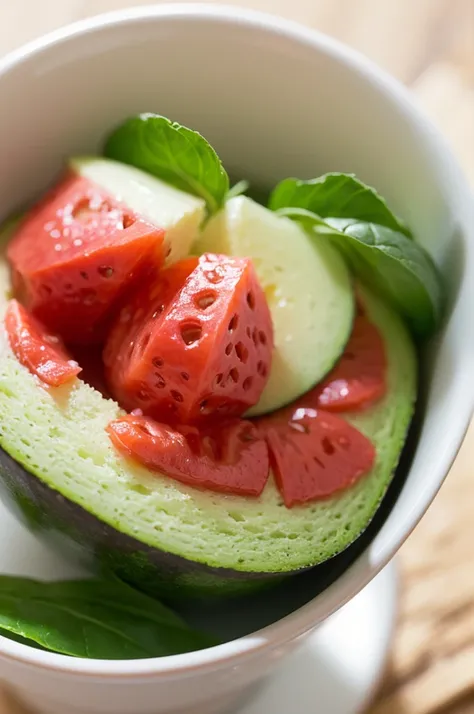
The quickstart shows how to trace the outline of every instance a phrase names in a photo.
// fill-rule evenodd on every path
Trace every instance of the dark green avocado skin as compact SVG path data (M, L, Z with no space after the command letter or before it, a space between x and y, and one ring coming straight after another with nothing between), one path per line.
M90 567L111 572L139 589L172 602L182 599L238 596L268 587L281 581L281 576L268 573L244 573L232 570L212 568L151 547L113 528L48 486L13 459L7 452L0 448L0 487L2 500L27 524L28 529L57 549Z

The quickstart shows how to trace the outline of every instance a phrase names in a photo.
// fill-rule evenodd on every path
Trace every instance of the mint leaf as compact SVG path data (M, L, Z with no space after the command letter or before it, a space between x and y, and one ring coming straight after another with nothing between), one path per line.
M77 657L100 659L132 659L165 656L206 648L215 644L210 638L189 628L176 614L157 601L135 590L119 580L106 580L94 579L47 583L13 576L0 576L0 630L15 639L23 638L51 651Z
M211 216L224 204L229 188L229 178L216 152L200 134L162 116L146 113L126 120L107 138L104 150L105 156L139 168L182 190L202 198L206 203L208 212Z
M308 233L320 239L324 238L331 241L343 254L355 274L385 297L405 318L413 333L419 337L428 337L437 327L441 317L443 301L441 280L436 267L428 253L420 246L404 234L376 223L351 219L331 218L323 219L310 211L299 208L282 208L277 212L299 222Z
M338 173L329 173L315 179L307 181L290 178L279 183L270 196L269 207L274 210L285 207L303 208L316 214L322 218L356 219L360 221L373 223L399 232L408 237L412 237L410 232L403 222L392 213L383 198L372 188L359 181L354 175Z

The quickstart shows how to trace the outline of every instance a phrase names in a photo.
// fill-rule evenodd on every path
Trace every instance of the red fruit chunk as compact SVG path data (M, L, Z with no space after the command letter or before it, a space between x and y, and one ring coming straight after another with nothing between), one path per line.
M8 305L5 316L5 327L10 344L14 354L21 364L28 368L31 373L39 377L42 381L51 386L57 387L74 379L81 371L78 363L70 359L61 341L58 337L50 335L44 326L31 315L15 300L11 300Z
M268 449L264 441L258 438L257 430L251 423L243 420L235 420L222 427L199 432L195 427L188 427L179 431L146 417L130 415L111 422L107 430L112 441L118 450L150 469L155 470L188 485L219 492L245 496L258 496L262 493L269 475Z
M187 259L161 272L158 283L146 285L135 297L134 301L123 309L111 331L104 353L104 361L111 391L122 406L129 411L139 407L145 413L167 423L200 423L224 416L239 416L257 402L268 379L273 345L273 333L270 313L262 290L259 285L250 259L207 254L198 259Z
M101 341L106 320L119 299L151 264L159 266L163 259L163 231L142 220L125 206L88 179L69 174L28 213L8 247L7 255L11 266L14 292L16 297L51 330L59 334L66 342L88 344Z
M333 496L337 492L352 485L372 468L375 458L375 450L371 442L361 433L341 418L333 414L319 410L298 408L291 413L286 409L260 421L259 430L266 440L269 448L270 463L279 489L288 508Z
M305 406L315 405L326 410L337 412L352 410L361 410L368 407L386 394L386 360L384 344L378 330L368 319L365 315L360 312L355 319L352 334L343 354L337 364L324 381L313 390L312 398L309 394L298 401L303 401Z

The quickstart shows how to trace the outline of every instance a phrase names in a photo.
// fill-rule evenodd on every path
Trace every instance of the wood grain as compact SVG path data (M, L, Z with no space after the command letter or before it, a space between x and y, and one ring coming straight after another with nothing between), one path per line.
M474 429L473 425L449 478L431 509L401 552L402 592L399 621L386 677L375 702L367 714L474 714L474 572L472 567L474 531ZM359 49L412 87L418 99L444 133L474 186L474 0L291 0L240 0L239 4L280 14L300 21L333 35ZM0 0L0 54L64 23L100 12L134 4L126 0ZM20 709L0 693L0 714L21 714Z

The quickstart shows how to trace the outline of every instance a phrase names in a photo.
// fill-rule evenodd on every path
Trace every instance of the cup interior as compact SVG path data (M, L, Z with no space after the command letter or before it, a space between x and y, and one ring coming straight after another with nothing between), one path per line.
M443 271L449 294L448 316L442 332L427 348L420 365L423 389L415 431L400 470L377 517L365 535L339 557L282 585L273 595L260 594L233 606L188 612L191 619L208 619L211 627L229 639L262 628L319 597L304 610L308 626L322 619L369 581L390 558L420 518L442 482L464 434L472 409L474 389L472 366L474 354L471 324L474 266L469 200L464 180L444 144L414 106L404 90L357 55L330 40L292 24L255 13L212 7L174 5L121 13L103 21L84 23L71 32L58 32L49 40L15 53L0 65L0 100L4 110L0 115L0 218L28 203L53 181L68 155L97 152L108 130L129 115L145 111L158 112L198 130L212 142L232 175L247 178L257 187L267 189L286 176L310 178L328 171L353 172L383 193L392 209L403 217Z

